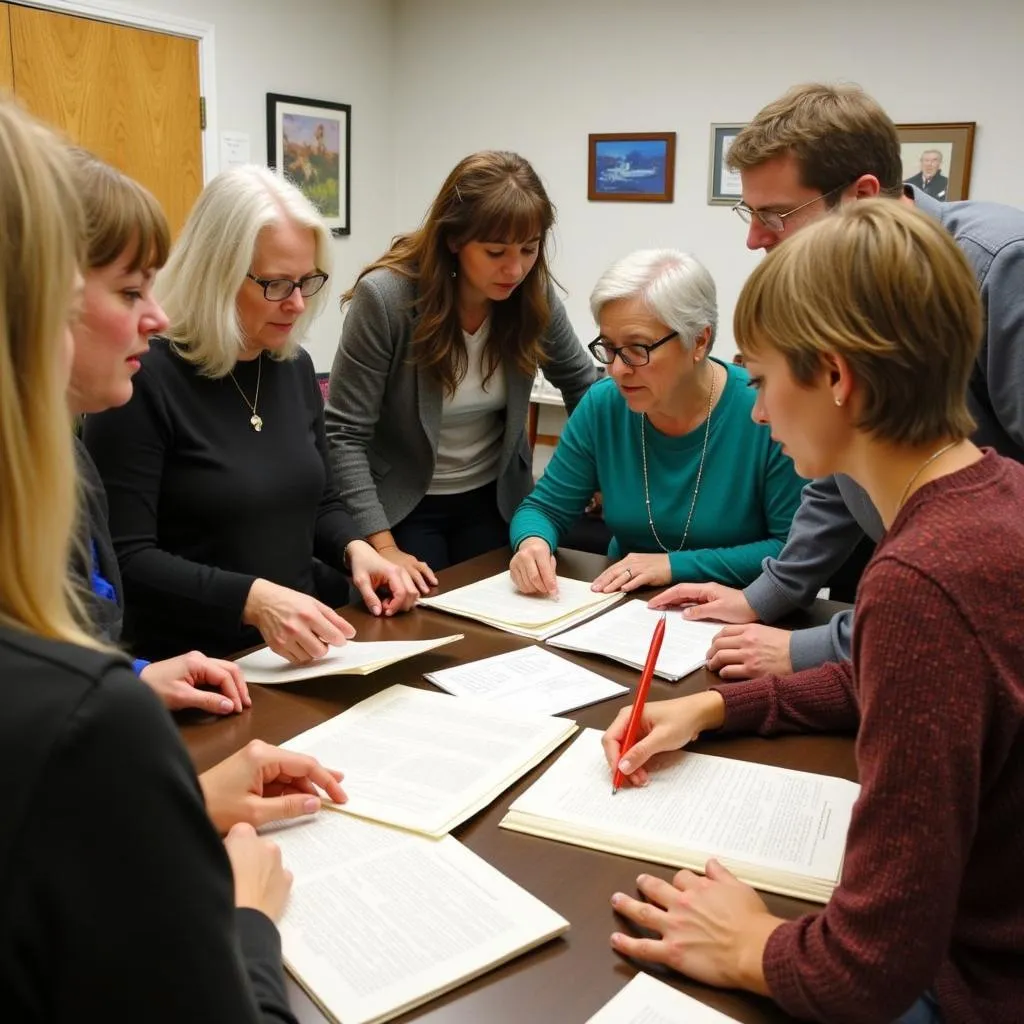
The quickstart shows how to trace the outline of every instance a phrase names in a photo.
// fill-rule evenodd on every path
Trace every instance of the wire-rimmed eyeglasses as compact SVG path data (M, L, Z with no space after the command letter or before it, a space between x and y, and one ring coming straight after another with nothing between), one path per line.
M772 231L779 233L785 231L785 219L817 202L825 200L849 187L848 183L815 197L792 209L784 212L765 211L754 209L741 200L735 204L731 208L743 222L749 224L755 216L762 225Z
M328 280L328 275L322 272L319 272L305 276L297 281L285 278L266 279L257 277L249 272L245 276L262 287L265 298L270 301L280 302L289 298L295 289L299 289L302 298L309 298L318 293Z
M650 353L678 336L678 331L674 330L662 338L650 344L635 343L618 347L611 344L601 335L588 344L588 349L598 362L610 366L617 355L625 365L634 367L645 365L650 362Z

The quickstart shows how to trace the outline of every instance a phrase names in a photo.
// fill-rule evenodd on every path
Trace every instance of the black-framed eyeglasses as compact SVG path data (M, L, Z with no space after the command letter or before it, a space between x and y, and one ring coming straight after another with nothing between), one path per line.
M328 275L322 272L318 272L303 277L297 281L285 278L266 279L257 277L249 272L245 276L262 287L265 298L270 301L280 302L289 298L295 289L299 289L302 298L309 298L318 293L328 280Z
M756 216L760 223L770 230L779 233L785 230L785 219L819 201L825 200L847 188L852 183L847 183L815 197L792 209L784 212L765 211L753 209L741 200L731 208L743 222L749 224Z
M635 343L624 346L614 346L600 336L589 343L588 348L591 353L598 362L610 366L617 355L625 365L632 367L646 365L650 360L650 353L678 336L678 331L674 330L662 338L650 344Z

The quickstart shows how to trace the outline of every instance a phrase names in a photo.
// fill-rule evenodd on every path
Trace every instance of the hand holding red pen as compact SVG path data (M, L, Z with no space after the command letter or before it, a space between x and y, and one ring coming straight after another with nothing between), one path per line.
M635 699L621 746L622 754L626 754L633 747L642 715L644 710L651 683L664 638L666 626L666 614L662 613L655 627L647 657L638 686ZM613 795L623 783L623 773L617 765L614 770L612 788Z
M634 705L621 710L601 739L607 761L613 772L613 793L623 784L643 786L649 781L648 771L644 766L655 755L662 752L678 750L694 740L704 730L719 728L724 722L724 701L715 690L671 700L645 703L651 679L645 684L642 676ZM653 663L648 656L652 671L657 658L655 653Z

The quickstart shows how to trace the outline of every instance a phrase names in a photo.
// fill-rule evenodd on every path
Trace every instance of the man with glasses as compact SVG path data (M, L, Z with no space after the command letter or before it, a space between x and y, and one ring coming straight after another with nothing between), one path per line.
M811 84L794 88L762 110L734 141L726 159L742 178L742 200L733 209L748 226L747 248L770 250L843 202L882 195L912 205L938 220L951 233L975 270L986 311L986 333L969 387L969 407L978 425L973 440L1024 463L1024 211L978 200L943 204L903 181L900 143L896 127L878 104L858 88ZM731 680L792 671L851 656L852 611L837 615L828 626L792 632L763 626L809 604L866 534L877 541L883 532L882 522L866 493L845 476L835 476L807 484L786 545L778 557L764 559L762 575L742 591L715 584L679 584L654 602L661 606L695 603L685 614L732 623L720 632L709 653L709 667Z

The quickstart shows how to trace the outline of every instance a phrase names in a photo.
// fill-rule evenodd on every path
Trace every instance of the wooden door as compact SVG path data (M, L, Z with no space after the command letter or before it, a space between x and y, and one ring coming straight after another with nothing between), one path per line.
M144 184L161 202L176 236L203 185L198 62L198 44L196 40L31 8L9 5L14 93L34 114L63 130L72 139Z
M0 2L0 90L4 91L13 92L13 66L11 48L9 4Z

